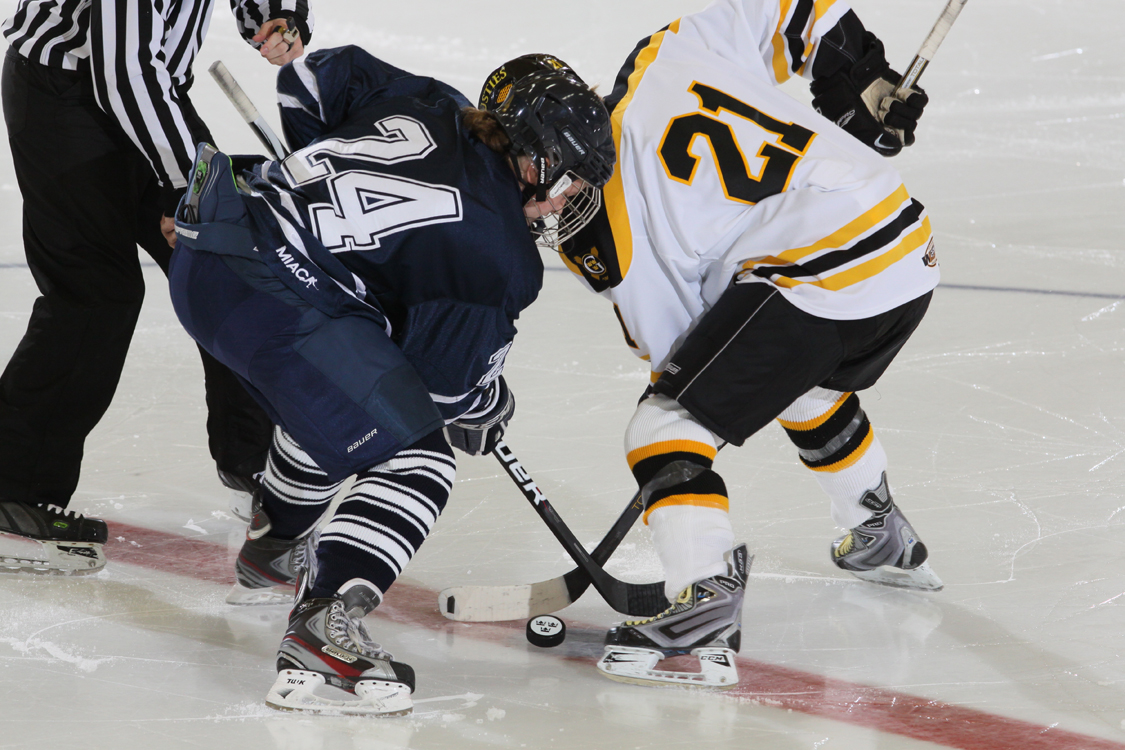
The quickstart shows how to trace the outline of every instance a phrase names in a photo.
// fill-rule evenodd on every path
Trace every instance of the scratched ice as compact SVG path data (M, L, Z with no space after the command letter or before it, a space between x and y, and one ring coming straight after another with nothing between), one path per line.
M526 583L550 578L574 567L494 459L462 459L455 493L432 538L369 624L376 638L418 671L417 711L405 720L314 718L273 712L263 705L286 608L236 609L222 602L240 534L207 456L199 359L173 315L157 268L145 268L150 291L117 398L91 439L74 508L102 515L113 524L110 567L92 580L0 577L0 662L6 686L0 723L4 747L332 749L435 748L845 748L1125 748L1125 405L1120 386L1125 373L1125 85L1119 51L1125 8L1119 0L1066 3L1053 0L970 2L922 80L931 97L916 145L896 160L910 190L931 213L944 281L921 328L879 386L861 398L888 451L895 494L926 541L946 590L933 596L881 589L845 579L827 560L834 531L817 485L776 426L719 456L737 530L756 556L744 614L742 686L724 696L618 685L597 677L593 664L604 629L618 618L593 592L564 612L569 638L558 649L539 650L524 641L523 625L453 624L436 612L436 591L448 585ZM542 299L525 314L506 374L520 401L508 443L581 540L597 541L635 490L621 455L622 433L647 376L623 343L613 312L547 256ZM474 99L481 79L501 60L530 51L554 51L605 91L637 40L707 0L575 0L548 10L513 13L510 1L400 3L318 1L317 46L358 42L400 66L445 79ZM6 361L22 335L36 291L22 256L18 193L6 150L0 158L0 214L9 228L0 242L0 360ZM942 0L854 0L859 15L886 43L891 61L905 66L939 12ZM221 57L268 116L272 75L237 39L224 4L218 4L198 71ZM199 76L191 95L226 151L255 152L259 147L206 76ZM648 537L638 528L609 567L615 576L642 582L660 574ZM807 101L800 84L786 89Z

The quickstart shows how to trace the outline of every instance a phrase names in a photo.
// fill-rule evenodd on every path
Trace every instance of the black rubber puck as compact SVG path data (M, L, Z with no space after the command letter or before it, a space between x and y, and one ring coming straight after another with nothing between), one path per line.
M561 619L551 615L543 615L531 619L527 622L526 631L527 640L532 644L541 647L554 647L565 641L566 627Z

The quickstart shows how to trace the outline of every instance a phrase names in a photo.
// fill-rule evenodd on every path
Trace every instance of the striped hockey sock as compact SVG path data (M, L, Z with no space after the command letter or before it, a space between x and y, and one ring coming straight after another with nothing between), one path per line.
M628 462L642 492L645 509L644 518L665 571L665 595L670 600L691 583L726 572L723 554L733 546L733 531L729 518L729 503L725 482L711 467L717 451L717 438L691 417L684 408L668 396L658 395L641 401L626 432L625 444Z
M294 539L306 533L324 514L343 482L329 482L327 476L290 436L279 427L275 427L274 434L262 483L261 497L264 509L271 522L269 536L281 539Z
M867 491L878 487L887 468L887 457L856 395L819 388L815 388L798 399L780 415L778 420L798 450L801 461L815 473L818 482L831 499L833 521L842 528L849 529L858 526L871 517L873 512L859 503Z
M370 582L382 596L401 573L428 535L446 503L454 481L456 464L453 453L440 431L436 431L403 450L387 461L358 474L351 488L321 535L318 551L319 570L311 593L314 597L329 596L351 579L360 578Z

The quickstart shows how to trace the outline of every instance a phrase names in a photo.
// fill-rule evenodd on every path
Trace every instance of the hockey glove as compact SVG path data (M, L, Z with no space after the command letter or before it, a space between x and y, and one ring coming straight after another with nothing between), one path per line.
M882 155L889 157L898 154L904 146L911 146L915 141L915 129L929 98L922 89L906 88L896 97L891 95L902 76L891 69L885 57L883 43L868 31L865 35L865 52L848 71L841 70L812 82L810 89L813 95L813 107L824 116Z
M491 452L504 434L505 428L515 411L515 400L502 376L494 381L488 393L489 397L483 410L468 413L454 421L445 428L450 445L470 455L480 455Z

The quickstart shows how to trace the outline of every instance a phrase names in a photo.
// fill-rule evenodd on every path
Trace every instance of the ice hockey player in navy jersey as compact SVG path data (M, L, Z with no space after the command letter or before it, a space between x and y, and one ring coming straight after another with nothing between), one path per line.
M830 498L833 520L848 532L830 544L830 559L838 568L879 583L932 590L942 585L926 564L928 551L893 500L886 475L887 457L854 391L872 387L919 324L939 277L929 218L887 159L911 143L927 96L910 88L891 98L898 76L889 69L881 43L842 0L792 3L775 0L718 0L703 10L679 19L637 45L607 98L618 155L617 170L604 189L604 209L559 251L565 264L588 286L611 301L630 348L651 366L652 380L626 431L624 450L645 502L644 517L665 570L665 592L672 606L654 618L628 621L610 631L599 669L614 680L730 687L738 682L733 653L740 648L742 603L750 560L746 546L735 544L725 483L712 464L722 443L740 444L776 418ZM654 668L661 658L691 652L701 659L703 673L677 673ZM775 88L796 73L811 80L814 110ZM480 105L491 110L497 85L511 62L486 80Z
M608 113L593 91L565 75L546 70L511 89L506 106L493 114L475 110L451 86L392 67L354 46L318 51L280 71L278 86L284 132L292 153L282 161L227 156L201 144L193 184L177 215L178 244L169 278L176 312L191 336L239 375L278 425L229 601L244 604L290 599L298 576L297 600L277 656L278 677L266 700L277 708L391 715L410 711L415 674L369 638L361 618L381 602L442 511L454 482L455 460L450 444L472 455L492 451L514 410L514 400L501 374L519 313L535 299L543 279L535 237L565 225L576 231L592 213L586 206L612 172L614 157ZM317 530L336 492L350 475L356 478L326 526Z

